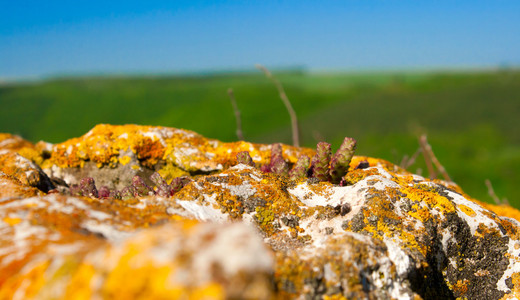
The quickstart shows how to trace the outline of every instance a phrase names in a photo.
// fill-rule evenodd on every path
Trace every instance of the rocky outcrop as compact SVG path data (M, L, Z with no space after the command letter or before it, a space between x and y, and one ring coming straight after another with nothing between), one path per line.
M314 150L287 146L260 145L245 142L225 143L205 138L193 132L171 128L129 125L123 126L98 125L84 136L54 145L17 140L21 146L1 149L5 172L0 175L0 298L123 298L128 299L151 298L361 299L514 299L520 295L520 257L519 212L513 208L492 206L472 199L453 183L427 179L407 172L383 160L359 156L346 161L349 167L342 170L335 167L330 181L310 176L292 176L287 170L294 167L301 156L314 157ZM190 178L180 190L165 197L151 191L150 196L125 198L72 196L69 189L84 177L92 177L96 184L118 189L130 184L135 174L147 178L156 171L168 182L182 175ZM53 187L43 188L35 182L52 182ZM40 173L40 178L22 176L31 172ZM276 152L276 164L272 164L271 149ZM279 167L286 171L278 173L270 170ZM14 163L22 158L25 164Z

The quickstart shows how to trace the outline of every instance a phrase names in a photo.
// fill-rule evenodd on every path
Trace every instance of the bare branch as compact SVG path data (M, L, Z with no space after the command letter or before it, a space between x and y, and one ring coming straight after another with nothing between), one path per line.
M289 113L291 120L292 129L293 145L297 147L300 145L299 138L298 120L295 112L284 90L282 85L279 80L277 80L267 68L260 64L256 64L255 67L264 73L266 77L270 79L276 87L279 93L280 97L287 109Z
M234 93L232 88L229 88L227 92L230 98L233 108L236 120L236 127L237 125L236 133L238 140L244 140L243 131L242 132L241 114L238 108L235 97L234 98Z

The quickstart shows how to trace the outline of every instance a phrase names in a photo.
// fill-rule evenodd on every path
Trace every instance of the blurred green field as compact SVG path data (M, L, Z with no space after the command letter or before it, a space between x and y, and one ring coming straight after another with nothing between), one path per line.
M299 117L303 145L313 147L318 140L325 140L338 147L344 136L351 136L359 140L357 154L383 158L398 164L405 155L412 155L418 148L417 136L426 133L435 153L452 178L470 195L481 200L491 202L484 181L489 179L499 197L508 199L513 206L520 207L520 120L520 71L512 70L496 71L466 72L405 72L325 73L283 72L274 74L282 83ZM273 84L260 73L232 73L202 76L97 77L53 79L37 82L0 85L0 131L18 134L32 141L60 142L83 134L98 123L124 124L129 123L169 126L190 129L209 137L229 141L236 141L234 116L227 92L227 88L233 88L242 116L244 134L249 141L267 143L278 142L291 143L289 117ZM427 176L422 158L409 169Z

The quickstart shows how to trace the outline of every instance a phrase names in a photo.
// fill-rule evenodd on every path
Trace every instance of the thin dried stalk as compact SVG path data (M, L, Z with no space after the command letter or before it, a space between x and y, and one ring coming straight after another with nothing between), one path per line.
M432 161L430 154L431 150L431 146L427 143L426 135L422 135L419 139L419 143L425 160L426 166L427 167L430 179L434 179L436 177L436 173L433 166Z
M450 181L451 181L451 179L446 170L443 166L438 160L434 154L432 148L427 141L426 135L422 135L420 138L420 142L423 153L427 166L429 170L430 171L430 167L433 169L432 163L436 166L439 172L441 173L445 180ZM430 178L434 178L436 177L431 175L433 174L430 172Z
M241 114L238 108L235 97L234 98L234 93L232 88L228 88L228 94L230 98L232 106L234 111L236 122L237 130L236 128L236 133L238 140L245 140L243 135L241 118Z
M486 179L485 182L486 186L488 190L488 193L497 205L505 204L509 205L509 203L507 199L506 198L500 199L496 194L489 179Z
M422 149L420 146L417 151L410 157L409 158L406 154L403 158L400 164L400 167L404 169L407 169L414 164L417 158L422 151Z
M255 67L263 72L267 78L268 78L273 82L277 89L279 93L280 97L287 109L289 113L291 120L292 129L293 145L299 147L300 143L299 136L298 122L296 114L284 90L282 85L279 80L277 80L267 68L260 64L256 64Z
M485 182L486 185L488 190L488 193L490 196L498 206L499 205L501 204L501 201L494 191L494 190L491 183L489 179L486 179Z

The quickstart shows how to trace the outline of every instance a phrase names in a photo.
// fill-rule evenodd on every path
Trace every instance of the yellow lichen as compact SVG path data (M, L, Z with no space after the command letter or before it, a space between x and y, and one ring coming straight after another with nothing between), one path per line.
M475 217L476 216L476 212L475 214L474 210L467 206L462 204L459 204L457 207L464 213L469 216L471 217Z
M197 171L197 165L210 165L215 167L219 164L226 168L236 164L236 153L248 150L257 163L264 164L269 161L270 153L260 149L265 146L245 142L225 143L205 138L192 132L163 127L128 125L117 126L101 124L95 127L82 137L71 139L63 143L54 145L51 158L42 164L49 168L53 164L63 168L83 167L85 161L92 161L99 166L108 165L113 166L116 158L120 152L130 150L134 152L142 165L151 168L160 161L175 164L179 163L189 171ZM312 156L314 151L307 148L298 148L291 146L283 145L284 158L293 164L301 154ZM182 155L175 157L178 148L190 147L190 155ZM122 161L118 159L117 163L124 163L126 158Z
M432 218L432 216L430 210L426 207L420 206L416 203L412 206L412 210L408 212L408 216L409 215L422 222L424 222Z
M369 176L376 175L380 175L379 171L376 169L372 168L370 169L356 169L349 172L344 176L344 179L347 185L352 185L360 181Z
M336 294L332 295L325 295L323 296L323 300L344 300L348 299L346 298L341 294Z
M270 147L245 142L227 143L206 139L196 134L186 135L170 128L128 125L124 126L98 125L84 136L55 146L48 161L61 167L82 167L88 161L100 167L130 164L132 158L124 151L132 151L139 162L131 168L155 168L168 181L177 176L201 173L202 167L208 167L213 175L195 175L196 184L190 184L177 194L181 199L207 205L208 197L214 200L213 206L234 219L240 220L246 209L250 209L251 215L264 235L272 240L291 237L301 246L311 238L297 222L279 226L278 221L285 217L294 220L309 218L333 218L338 215L334 208L329 206L306 207L286 190L295 185L282 176L262 172L260 182L251 179L248 169L226 169L236 163L235 155L241 151L249 151L257 166L269 163ZM440 180L417 182L417 178L387 161L357 155L352 160L344 181L352 185L369 176L379 175L395 182L398 187L390 186L383 190L369 187L360 230L379 240L389 240L397 242L408 250L417 251L425 256L430 255L428 246L417 237L425 235L423 224L428 221L440 222L442 216L459 210L469 216L476 217L476 213L469 205L456 205L444 195L444 190L439 185L461 192L457 186ZM156 265L153 260L142 259L143 249L136 243L124 249L114 268L99 272L103 267L84 262L68 265L64 270L73 274L66 287L67 298L86 299L92 297L91 282L98 280L103 283L103 297L137 298L172 297L221 299L226 297L224 287L218 282L207 282L199 286L184 286L170 281L178 268L179 260L167 266ZM102 211L113 213L113 217L104 221L112 225L119 221L124 230L133 231L171 220L182 220L180 216L166 214L166 206L176 205L173 199L166 204L154 203L140 199L104 201L78 197L80 201ZM296 296L282 289L281 277L299 293L305 287L306 279L315 278L318 274L312 263L304 264L296 256L279 261L274 277L282 298ZM66 232L65 237L82 239L75 230L88 219L88 212L75 210L68 216L41 209L34 203L26 206L41 225ZM46 265L42 264L21 275L14 272L4 276L0 293L5 293L4 286L16 291L24 280L33 283L27 295L38 294ZM266 203L250 205L223 185L237 187L247 183L255 194L249 198L258 198ZM312 158L313 150L283 145L284 159L293 164L302 153ZM500 223L512 238L519 239L517 227L509 220L500 218L486 210L485 215ZM506 215L520 220L520 211L504 206L496 206L478 203L500 215ZM332 194L330 183L308 184L314 194L327 198ZM340 277L348 263L334 257L326 257L333 273ZM466 279L448 285L458 295L466 294L469 283ZM40 163L40 152L29 147L17 151L25 157ZM484 226L479 226L476 235L482 237L496 232ZM520 275L516 273L512 275L515 296L520 285ZM15 226L22 221L18 218L5 217L3 223ZM354 276L347 279L349 286L361 287L359 279ZM197 222L183 220L182 228L189 231ZM356 169L361 161L367 161L369 166L381 168ZM341 294L325 295L323 299L345 299ZM406 204L405 213L397 215L395 207ZM324 284L333 287L337 282L331 279ZM379 183L377 176L369 183ZM29 276L32 272L39 278L35 279ZM426 269L427 262L421 261L422 266ZM40 251L45 245L31 250ZM348 255L367 255L362 252ZM131 208L144 205L145 209ZM66 201L58 196L57 201ZM107 243L103 247L113 247ZM108 251L104 255L114 255ZM160 130L168 133L161 135ZM441 214L432 213L433 209Z
M12 226L13 226L21 222L22 220L19 218L13 218L7 217L3 219L3 223L4 222L9 225Z
M212 299L217 300L227 298L224 296L226 296L223 288L222 285L215 283L210 283L204 286L196 287L190 292L189 299L194 299L192 300L201 299L208 299L208 300Z
M162 168L158 170L158 172L167 182L171 182L172 179L175 178L183 176L190 176L189 172L186 171L178 167L177 167L171 163L166 163Z
M95 267L89 264L81 264L75 271L70 273L72 275L70 279L66 288L64 298L67 299L76 299L87 300L92 298L92 292L91 282L93 278L96 273Z
M171 273L175 271L175 266L154 266L151 261L147 262L139 261L139 255L143 247L133 244L127 246L124 254L120 257L116 266L112 269L103 282L102 293L105 297L111 298L128 299L156 299L177 298L182 296L183 292L186 293L181 287L172 286L168 284L168 279ZM132 277L127 275L132 273Z
M130 157L126 155L119 158L119 163L123 164L121 165L125 165L127 164L131 161L131 157Z

